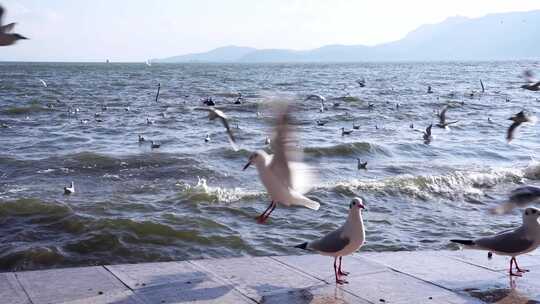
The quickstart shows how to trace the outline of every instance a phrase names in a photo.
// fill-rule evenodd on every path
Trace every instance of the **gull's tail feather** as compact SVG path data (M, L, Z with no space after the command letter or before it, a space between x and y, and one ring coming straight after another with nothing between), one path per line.
M317 202L307 199L304 201L303 201L302 205L310 209L314 210L318 210L320 208L320 204Z
M318 210L320 206L320 204L306 197L299 195L297 195L296 200L292 203L295 205L303 206L313 210Z
M462 245L471 247L476 245L474 241L472 240L462 240L454 239L449 241L456 243L457 243Z
M305 242L296 246L295 247L295 248L299 248L305 250L307 250L308 242Z

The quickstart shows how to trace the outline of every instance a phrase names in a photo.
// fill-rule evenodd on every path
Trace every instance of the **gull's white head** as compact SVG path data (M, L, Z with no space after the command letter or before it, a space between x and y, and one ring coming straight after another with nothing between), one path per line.
M526 208L523 214L523 222L526 224L536 224L540 225L540 223L538 220L540 216L540 209L539 209L532 207L528 207L530 208Z
M350 210L356 210L356 208L361 209L365 209L365 206L362 199L357 197L355 197L351 202L349 206L350 208Z
M259 151L253 152L249 157L248 161L244 167L243 166L243 170L245 170L252 164L258 165L261 164L265 164L267 153L261 150Z

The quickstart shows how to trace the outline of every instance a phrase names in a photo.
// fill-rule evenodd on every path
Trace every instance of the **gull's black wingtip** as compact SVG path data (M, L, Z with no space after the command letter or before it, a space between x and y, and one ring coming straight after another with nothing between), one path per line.
M468 246L474 246L475 244L473 240L462 240L452 239L454 240L449 240L452 242Z
M306 242L303 243L296 246L295 247L295 248L299 248L302 249L307 250L307 247L308 243Z

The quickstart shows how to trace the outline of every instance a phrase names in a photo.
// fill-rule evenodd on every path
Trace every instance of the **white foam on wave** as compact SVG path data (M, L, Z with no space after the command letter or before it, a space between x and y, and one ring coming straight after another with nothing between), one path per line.
M502 183L522 183L524 178L528 178L526 173L527 169L505 168L497 168L480 172L462 171L456 171L448 174L421 176L405 175L377 180L360 180L356 179L347 181L340 182L335 185L335 190L340 191L363 191L383 193L390 195L405 195L424 200L428 200L436 196L452 199L465 196L482 197L485 190ZM538 167L534 172L539 173Z
M233 188L214 187L208 185L205 178L197 177L198 179L197 184L193 185L181 182L175 184L182 189L182 195L197 200L210 200L220 202L231 203L239 201L246 198L262 196L264 192L251 191L237 187Z

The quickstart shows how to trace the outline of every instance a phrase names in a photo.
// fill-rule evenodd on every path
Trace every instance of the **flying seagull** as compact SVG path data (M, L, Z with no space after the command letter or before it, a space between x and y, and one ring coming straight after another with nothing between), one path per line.
M527 84L522 85L521 88L532 91L539 91L540 89L540 81L534 78L534 75L532 71L528 70L527 70L524 72L524 76L527 81Z
M43 87L47 88L47 84L43 79L39 78L37 79L40 81L43 86Z
M341 277L346 276L350 273L342 271L342 257L355 252L364 244L365 236L363 221L360 209L366 209L361 198L354 198L349 205L349 212L346 222L339 228L327 234L321 238L310 242L306 242L294 247L306 250L312 250L316 251L322 255L334 257L334 268L336 283L339 285L349 283ZM339 257L339 266L338 262Z
M540 224L538 220L540 215L540 209L534 208L526 208L523 214L523 222L521 226L516 229L502 232L493 236L486 237L473 240L451 240L451 242L457 243L463 245L467 248L473 249L486 250L492 253L511 257L509 272L510 276L520 276L529 270L522 269L518 266L516 258L518 256L535 250L540 244ZM517 273L513 273L513 263L516 267Z
M208 117L210 121L214 121L218 117L221 122L226 130L228 135L229 141L234 151L238 151L238 147L237 147L235 138L229 125L228 118L221 110L216 109L212 107L208 107L210 108L196 108L196 110L207 111L208 113Z
M431 142L432 138L431 132L432 126L432 124L430 124L425 130L425 131L417 129L414 129L414 131L423 133L423 138L425 143L427 144Z
M508 120L512 120L513 122L507 131L507 135L506 138L508 142L512 141L514 137L514 133L516 129L517 128L523 123L532 121L531 117L527 116L523 110L518 113L508 119Z
M17 23L11 23L4 25L2 22L2 17L4 13L4 10L2 6L0 6L0 46L8 46L13 44L17 41L20 40L29 39L17 33L11 33L11 32L16 24Z
M289 123L290 119L290 109L288 105L280 105L276 111L277 117L277 121L275 127L275 135L271 142L272 151L274 151L274 155L268 155L265 151L261 150L255 152L250 155L248 161L242 170L246 170L253 163L256 167L261 181L270 196L271 202L267 209L257 218L259 223L265 222L276 207L278 203L287 206L295 205L302 206L315 210L319 210L320 204L304 196L304 194L310 190L314 182L314 173L307 165L302 162L302 154L300 150L297 146L293 134L293 130Z
M530 186L528 185L519 187L511 191L510 195L507 201L491 210L494 214L506 214L513 210L514 208L523 207L540 201L540 187Z
M446 113L448 109L448 106L445 106L439 114L439 123L437 124L436 125L441 128L446 128L451 124L457 123L459 121L455 121L447 122L446 119Z

